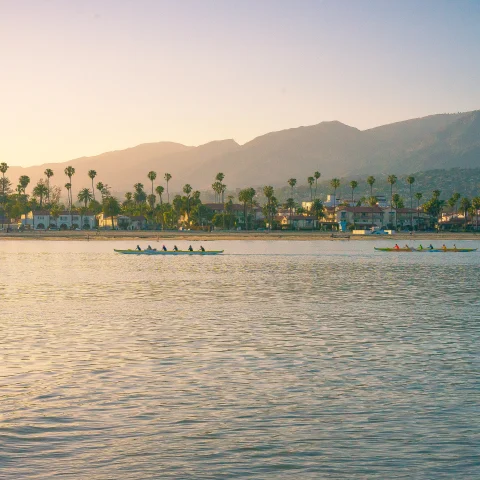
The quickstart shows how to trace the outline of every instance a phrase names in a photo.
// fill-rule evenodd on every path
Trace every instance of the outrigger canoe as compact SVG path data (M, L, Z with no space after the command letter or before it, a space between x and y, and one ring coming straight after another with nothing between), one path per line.
M425 249L407 248L401 248L397 249L393 248L384 248L374 247L375 251L394 252L434 252L432 253L441 252L462 252L460 253L477 251L477 248L449 248L445 249L439 248L431 249L423 248Z
M222 254L224 250L216 251L188 251L190 250L185 251L179 250L180 251L169 250L165 251L161 250L134 250L130 249L126 250L114 249L116 253L136 255L213 255Z

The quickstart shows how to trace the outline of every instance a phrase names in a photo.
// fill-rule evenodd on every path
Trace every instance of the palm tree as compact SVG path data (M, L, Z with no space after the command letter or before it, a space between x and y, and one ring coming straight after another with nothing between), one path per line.
M28 176L24 175L21 175L19 179L19 186L24 195L26 194L26 189L30 182L30 178Z
M314 199L313 203L312 204L311 211L317 219L318 221L319 219L324 217L324 207L322 202L318 199ZM313 225L312 228L313 230Z
M317 192L318 180L321 176L321 173L317 171L313 175L315 179L315 194L314 198L316 198Z
M71 197L70 199L71 184L66 182L65 187L67 190L67 195L69 210L71 213Z
M167 203L171 203L169 201L169 181L171 180L172 176L171 174L167 173L165 173L164 177L166 181L167 193Z
M288 198L285 203L283 208L287 208L289 210L290 224L291 229L293 229L293 225L292 218L293 210L296 206L295 202L293 198Z
M44 173L47 178L47 188L48 190L47 195L48 203L50 203L50 178L55 175L52 169L46 169L44 172Z
M3 205L2 220L2 230L3 228L3 222L5 207L6 200L5 193L6 182L5 181L5 174L9 167L8 166L5 162L1 162L3 163L0 163L0 171L2 174L2 201Z
M248 224L247 207L248 203L252 201L255 193L252 196L252 190L253 190L254 193L256 191L252 189L250 188L247 188L240 190L238 197L240 202L242 202L244 206L244 214L245 230L249 231L248 230Z
M67 166L64 171L65 175L68 176L69 180L70 187L69 191L70 205L70 213L71 215L71 211L73 202L71 189L72 183L72 177L75 173L75 168L74 168L71 166Z
M187 200L187 214L188 222L190 222L190 195L192 191L192 188L190 184L186 184L183 188L183 192L185 193Z
M151 195L154 195L154 185L153 183L157 176L156 172L152 171L150 171L147 175L147 176L151 182Z
M212 185L212 189L214 192L214 201L215 203L219 203L220 199L221 184L219 181L215 181Z
M352 204L354 211L353 210L354 224L354 230L355 228L355 212L356 214L355 208L354 195L354 191L358 186L358 182L354 180L353 179L350 183L350 185L352 192Z
M307 179L307 182L310 188L311 197L311 201L313 201L313 192L312 188L315 181L315 178L311 176L310 175Z
M354 180L353 179L350 183L350 185L352 192L352 204L354 204L354 191L358 186L358 182Z
M155 189L155 190L159 197L160 201L160 205L164 204L163 203L162 196L164 192L164 187L162 186L157 186Z
M102 205L104 217L111 217L112 231L115 227L114 222L114 217L119 215L121 211L121 207L118 201L115 197L110 196L105 198Z
M367 183L370 187L370 196L373 196L373 184L374 184L376 180L374 176L369 176L367 179Z
M419 230L419 203L423 195L421 192L418 192L414 195L417 200L417 230Z
M411 176L407 176L406 178L406 182L407 182L409 186L410 200L410 210L411 208L410 217L410 225L413 231L413 211L412 213L413 207L413 201L412 190L412 186L415 181L415 177Z
M88 173L89 178L91 179L92 185L93 200L95 200L95 195L94 180L95 176L96 178L97 172L94 170L89 170Z
M465 197L461 199L460 203L460 207L462 210L464 214L464 220L465 218L464 225L465 231L467 228L467 224L468 210L471 208L472 204L470 200L466 197Z
M102 192L104 188L104 184L102 182L98 182L96 185L96 188L100 193L102 197L102 202L103 200L103 196Z
M390 206L390 214L392 211L392 205L393 199L392 201L393 193L393 186L397 181L397 177L394 175L389 175L387 178L387 182L389 183L391 187ZM396 223L396 222L397 221L393 222Z
M39 208L42 209L43 203L43 198L48 195L48 190L47 186L43 183L43 180L40 180L34 188L32 193L34 194L32 195L39 198Z
M330 183L330 184L334 190L334 213L333 220L335 223L336 215L336 191L337 189L340 185L340 180L337 178L333 178Z
M269 226L269 230L272 230L273 219L272 204L272 200L274 197L274 190L272 186L266 186L263 188L263 192L267 200L267 203L265 207L265 216L267 219Z
M397 193L395 193L392 197L392 204L395 210L395 230L397 230L398 212L397 214L398 208L403 208L402 206L403 202L399 194Z
M87 188L84 188L79 191L77 198L79 201L84 203L85 208L86 208L88 203L92 200L94 200L94 196L93 196L91 191Z
M377 205L377 199L375 196L371 195L367 200L367 201L369 205L372 209L372 227L375 227L374 220L374 212L373 208Z
M289 184L291 188L291 193L293 198L294 192L294 188L297 182L297 180L293 178L290 178L287 183Z
M224 203L223 192L224 192L223 188L224 186L222 183L222 182L225 177L225 176L222 172L218 172L216 176L216 181L220 184L218 189L219 196L221 193L222 197L221 202ZM219 197L219 201L220 203L220 199Z
M452 194L452 199L454 203L455 209L455 214L456 214L458 210L457 209L457 204L461 197L461 196L458 192L456 192Z
M474 208L476 220L475 222L476 226L476 230L478 230L478 212L480 208L480 198L479 196L472 198L472 207Z

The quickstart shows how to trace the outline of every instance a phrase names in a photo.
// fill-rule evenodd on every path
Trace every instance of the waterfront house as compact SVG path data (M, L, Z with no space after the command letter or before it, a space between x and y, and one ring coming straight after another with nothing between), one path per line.
M90 212L83 214L65 211L59 213L58 217L54 217L48 210L38 210L34 211L30 211L28 214L21 216L21 224L28 228L36 230L44 230L49 228L70 229L82 228L87 230L95 228L96 224L94 214Z

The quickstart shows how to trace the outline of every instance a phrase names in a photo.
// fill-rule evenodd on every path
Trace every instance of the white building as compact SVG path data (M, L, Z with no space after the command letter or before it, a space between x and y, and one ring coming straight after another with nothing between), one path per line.
M83 215L78 213L60 212L57 218L52 216L50 212L40 210L38 211L31 211L26 215L22 215L21 220L22 225L35 230L43 230L54 227L60 229L74 229L79 228L87 230L96 228L96 221L94 213L88 212Z

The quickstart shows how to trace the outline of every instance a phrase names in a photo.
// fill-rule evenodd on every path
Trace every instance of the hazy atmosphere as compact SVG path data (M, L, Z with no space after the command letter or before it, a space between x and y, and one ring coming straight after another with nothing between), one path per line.
M0 50L2 64L0 160L12 166L28 166L71 159L129 147L148 142L171 141L194 146L218 139L234 139L240 145L266 132L336 120L362 130L383 124L438 113L468 112L480 108L480 28L480 3L476 1L294 1L147 1L0 1Z

